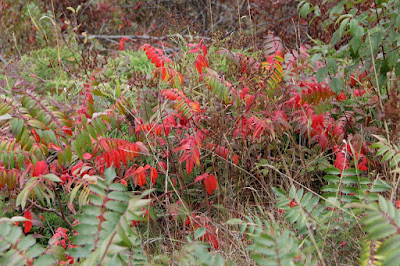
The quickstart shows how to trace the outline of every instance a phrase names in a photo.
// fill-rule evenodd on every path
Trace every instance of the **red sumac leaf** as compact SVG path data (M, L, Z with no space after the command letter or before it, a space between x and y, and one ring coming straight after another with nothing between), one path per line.
M92 155L90 153L86 153L84 154L83 155L83 159L88 160L92 158Z
M139 186L143 186L146 182L146 172L142 171L144 172L142 172L137 175L138 183Z
M128 38L124 37L120 39L119 44L119 48L122 52L124 49L125 42L129 39Z
M233 161L234 161L237 166L239 162L239 156L235 154L233 157Z
M365 156L361 155L360 161L359 161L358 165L358 169L362 170L360 171L364 171L368 170L368 165L367 160Z
M335 167L339 169L339 170L343 172L345 169L349 168L349 162L348 157L346 153L340 150L336 154L336 158L334 164Z
M322 135L319 135L318 141L320 145L324 150L328 142L328 139L326 135L324 134L320 134Z
M139 167L135 170L133 174L139 174L145 171L144 167L141 166Z
M188 176L193 170L194 166L194 161L193 159L189 157L186 161L186 172Z
M163 170L167 170L167 165L164 161L160 161L158 165L159 169L162 171Z
M60 146L53 143L49 143L48 146L49 149L52 149L58 151L62 151L62 148Z
M114 153L114 164L116 168L120 168L121 164L120 166L120 161L121 157L120 159L120 154L118 150L114 150L113 155Z
M207 241L214 249L218 249L219 247L219 243L217 238L214 234L210 233L207 230L207 232L204 236L205 241Z
M194 182L198 182L208 177L209 174L208 173L204 173L204 174L197 176Z
M217 182L216 177L212 174L211 174L206 178L204 180L206 189L209 195L211 195L213 191L217 188Z
M28 233L31 229L32 227L32 216L30 211L28 210L27 209L24 213L24 217L30 221L24 221L24 233Z
M32 177L38 176L43 174L47 168L47 163L44 161L38 161L36 164L35 168L34 168L32 176L34 176Z
M156 181L156 180L158 176L158 172L157 172L156 168L152 167L150 169L150 175L151 181L153 184L154 186Z
M36 133L35 129L32 129L31 131L33 135L36 142L40 142L40 136Z
M70 136L72 136L72 132L70 128L66 126L63 126L62 129L64 133Z
M196 68L199 74L203 73L202 72L202 69L208 67L208 64L204 56L202 55L198 55L196 60L195 63Z

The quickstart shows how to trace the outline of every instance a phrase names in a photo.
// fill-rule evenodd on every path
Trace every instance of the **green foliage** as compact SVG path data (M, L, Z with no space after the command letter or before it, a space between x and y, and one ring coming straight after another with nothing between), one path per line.
M143 212L142 208L148 204L149 200L140 199L140 197L132 197L126 190L124 185L113 183L116 176L115 170L108 168L105 172L105 180L97 180L96 184L90 185L90 189L93 193L89 197L89 204L84 206L81 213L76 217L81 222L73 228L78 233L71 238L72 243L79 246L68 250L67 253L75 258L86 258L84 265L102 264L104 263L123 264L125 263L142 264L146 259L140 246L140 240L135 229L130 227L131 220L139 220Z
M0 263L3 265L25 265L35 260L35 265L51 265L57 262L51 254L44 254L46 250L38 244L36 244L36 241L32 235L24 236L22 231L20 228L13 225L13 222L20 221L25 219L21 217L23 219L18 219L14 218L9 220L0 219Z
M306 260L310 260L301 252L299 240L296 237L296 233L288 229L282 228L276 223L271 223L267 220L261 220L257 215L253 219L247 216L246 215L247 223L239 219L232 219L226 222L229 225L240 225L239 233L247 233L247 239L252 242L247 248L250 252L251 258L259 265L305 265Z
M287 230L283 230L277 225L275 224L272 226L265 228L262 233L253 236L253 243L247 248L253 252L252 257L258 265L305 265L304 260L304 256L299 248L299 243L295 233L291 231Z
M31 73L23 77L28 81L37 80L37 79L45 81L45 89L62 88L68 88L75 87L75 83L71 78L70 72L77 68L82 59L80 54L71 50L72 49L62 48L46 47L46 48L33 51L23 56L21 68L29 68L22 73Z
M327 262L331 260L339 260L346 264L346 259L338 256L342 244L352 242L347 230L359 231L357 215L361 212L358 210L353 210L343 205L338 201L322 200L320 196L310 192L304 194L304 189L297 190L292 186L288 194L279 189L274 189L278 201L276 205L284 215L284 219L291 224L298 237L302 243L302 249L304 253L320 260L322 259ZM351 254L357 248L353 246L345 251ZM323 259L319 254L324 254Z
M378 178L374 180L362 173L360 170L352 168L346 169L342 172L336 168L325 168L326 175L323 177L329 184L322 187L321 191L325 192L322 196L331 202L336 202L338 201L343 203L358 202L370 202L378 200L378 193L388 191L393 188L390 184Z
M366 245L369 245L366 251L371 255L369 261L373 258L382 263L382 265L400 265L400 211L395 207L391 201L387 200L380 195L377 203L372 203L368 205L364 206L367 210L366 214L360 222L364 225L364 229L367 234L366 239ZM374 242L374 246L370 244ZM360 258L362 259L366 257L365 256Z
M213 265L220 266L225 265L223 258L220 254L213 254L208 251L209 245L202 242L196 241L192 241L190 238L188 241L188 245L184 247L181 251L181 256L178 255L178 258L176 262L180 265L203 265L201 266L209 265Z
M108 61L104 74L109 77L118 76L126 81L129 77L129 76L132 71L143 72L149 76L154 69L154 66L147 58L143 51L126 50L120 52L119 56L114 59Z
M125 186L113 182L116 176L114 168L108 168L105 172L105 178L97 180L96 184L89 185L92 193L89 197L89 204L84 206L81 213L76 216L80 223L74 227L76 234L70 239L75 246L63 251L58 250L62 247L51 247L51 254L42 255L45 251L35 240L32 235L22 236L21 229L11 224L17 221L25 221L26 219L22 217L16 217L9 219L2 218L0 221L0 255L2 264L22 265L27 263L27 260L35 261L36 265L48 265L55 262L53 254L60 260L65 259L64 252L69 255L77 259L84 265L91 265L99 263L115 263L119 264L130 263L142 265L146 260L140 245L141 241L135 228L130 226L132 220L142 220L143 208L149 203L148 199L141 199L149 193L147 191L140 196L133 196L127 190Z
M320 199L316 196L309 192L305 194L303 189L297 190L292 186L288 196L284 191L278 189L274 189L274 191L277 196L278 201L276 205L280 209L285 212L284 218L291 224L293 224L295 229L297 229L299 234L307 234L310 227L316 227L318 221L314 220L319 219L323 220L323 213L326 207L322 204L318 204L320 203Z
M390 86L389 80L391 76L400 72L400 54L397 48L400 35L397 29L400 25L399 12L399 0L377 1L349 1L345 0L339 1L329 1L334 3L328 11L323 24L326 30L334 30L330 43L329 49L334 52L333 47L338 44L345 48L334 54L322 53L322 57L328 62L330 61L341 66L343 60L351 59L350 64L344 65L346 73L354 73L359 74L366 70L370 82L376 87L387 93L388 89L384 91L383 88ZM309 1L300 1L299 6L300 14L303 18L312 13L315 18L325 14L321 14L319 5L314 5ZM342 78L336 77L331 79L331 84L332 88L338 87L342 88L344 83ZM329 73L324 70L325 76ZM336 74L333 70L328 72Z
M24 165L27 159L35 163L37 159L41 159L49 154L48 145L52 143L60 146L61 139L55 136L64 135L61 130L63 126L71 127L72 123L68 116L62 112L47 99L40 97L37 92L31 90L21 91L15 88L13 90L13 98L5 96L0 97L0 113L3 118L1 122L3 126L7 126L8 137L1 139L0 152L0 160L6 166L12 168L17 161L20 167Z
M381 162L383 163L387 162L391 170L392 168L395 173L399 171L400 153L400 149L398 146L384 138L379 136L375 136L379 141L371 145L371 149L372 148L378 149L375 156L379 157L382 156Z

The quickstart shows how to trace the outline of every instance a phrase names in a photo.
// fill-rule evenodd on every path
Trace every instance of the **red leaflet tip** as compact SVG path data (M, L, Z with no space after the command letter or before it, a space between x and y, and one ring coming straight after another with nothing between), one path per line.
M24 214L24 217L29 220L28 221L24 221L24 233L27 233L31 230L32 226L32 216L30 211L28 210L26 210Z

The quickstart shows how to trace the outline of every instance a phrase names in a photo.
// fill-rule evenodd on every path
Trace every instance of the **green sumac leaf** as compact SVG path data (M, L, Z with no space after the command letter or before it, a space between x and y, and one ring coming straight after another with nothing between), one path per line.
M279 197L286 197L287 195L285 191L283 189L272 187L273 190L275 194Z
M335 59L333 58L327 58L327 65L329 69L330 72L334 74L336 74L338 71L338 66Z
M75 226L74 228L79 234L86 235L93 235L97 233L98 229L97 227L90 224L83 224L83 223Z
M81 159L83 159L83 154L81 150L81 148L78 144L78 141L76 140L74 141L73 141L71 145L72 145L72 147L75 152L79 157Z
M390 150L383 156L382 161L382 162L386 161L390 159L396 154L395 150Z
M381 180L382 179L378 179L374 181L370 190L370 192L382 192L390 190L392 187L392 185L391 185L385 181Z
M336 45L336 43L340 40L342 36L340 32L338 30L334 32L331 39L330 44L332 45Z
M322 67L318 69L316 76L317 82L323 82L328 73L329 72L328 67Z
M78 192L80 188L83 184L84 183L79 183L79 184L75 186L72 190L70 194L70 197L69 202L72 204L74 200L76 195Z
M392 159L390 163L390 167L395 167L400 161L400 153L398 154L396 154Z
M229 220L225 223L229 225L241 224L245 223L243 221L237 218L234 218Z
M349 43L350 46L353 51L356 52L361 45L363 41L364 32L364 28L360 26L358 26L356 31Z
M125 191L128 189L125 186L119 183L114 183L109 186L110 190L119 191Z
M381 46L383 41L384 35L385 30L381 27L377 26L371 30L371 36L370 34L372 48L374 54L377 54L380 46Z
M343 172L343 176L357 176L360 172L360 170L353 168L348 168L350 169L345 169Z
M206 234L206 228L204 227L200 227L202 228L198 228L194 233L194 239L197 239L203 236L204 236L205 232Z
M395 235L390 238L386 240L383 244L379 246L378 250L376 253L377 255L386 256L393 252L393 251L400 250L400 235Z
M340 179L338 176L334 175L326 175L322 178L328 182L333 183L339 183Z
M358 21L354 18L352 18L349 24L350 29L350 33L354 36L356 34L358 26Z
M325 170L324 168L325 173L329 174L330 175L340 175L341 173L341 171L337 168L326 168Z
M132 197L127 193L118 191L114 191L110 193L109 192L108 197L109 199L113 199L119 201L130 201L128 200Z
M330 84L332 91L336 93L337 94L339 94L343 89L343 82L340 78L334 77L333 77L330 83Z
M371 143L370 148L376 149L377 148L381 148L384 144L381 142L377 142L372 144Z
M26 256L31 257L29 258L34 258L39 256L40 255L45 251L43 247L42 247L38 244L36 244L27 251Z
M115 201L107 201L105 205L108 209L121 213L125 212L127 208L127 204L121 202Z
M106 191L102 188L100 186L94 185L90 185L90 190L95 193L101 196L101 197L105 197L106 195Z
M395 69L395 74L396 76L400 76L400 62L396 64Z
M94 205L98 206L102 206L104 202L105 201L101 198L97 196L92 194L93 195L89 195L89 201Z
M54 174L47 174L42 177L50 181L57 182L61 182L61 179L57 176Z
M321 11L318 5L315 5L314 8L314 13L315 17L317 17L321 16Z
M101 222L100 221L97 217L98 216L90 215L84 214L86 215L83 215L79 216L79 219L80 223L84 224L93 225L97 225Z
M28 120L28 124L33 127L36 128L38 128L44 130L48 129L48 127L42 122L38 120L30 120L29 122Z
M385 146L381 146L377 152L376 155L377 157L382 155L389 150L389 146L383 145Z
M29 248L35 244L36 242L34 238L30 235L29 235L24 238L22 238L18 244L18 249L25 250Z
M338 31L339 31L340 36L344 36L343 35L347 27L348 23L350 19L351 18L344 18L341 23Z
M300 16L304 18L309 14L310 10L310 3L307 2L303 4L299 12Z
M367 237L370 239L381 239L394 234L397 231L395 227L389 226L386 224L378 224L374 229L369 232L369 236Z
M112 167L108 168L107 168L104 173L106 181L108 185L112 183L116 176L116 173L114 168Z
M54 258L53 254L44 254L39 257L34 261L34 265L46 266L47 265L55 265L57 264L57 260Z

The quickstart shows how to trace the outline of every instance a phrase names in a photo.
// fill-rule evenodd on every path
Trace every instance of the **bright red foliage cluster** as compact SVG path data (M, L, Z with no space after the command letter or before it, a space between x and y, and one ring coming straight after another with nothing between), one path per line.
M200 166L200 150L202 142L204 139L204 134L201 132L197 132L197 134L193 136L189 135L186 135L186 139L185 137L181 142L181 146L177 147L174 151L175 152L183 151L182 155L180 156L179 163L185 162L186 164L186 173L189 175L192 171L195 164Z
M92 152L92 156L95 157L95 163L100 173L102 173L105 167L109 167L113 164L115 167L120 168L121 164L128 165L128 160L132 161L141 154L149 154L149 152L145 145L141 142L131 142L124 140L118 139L104 138L100 138L95 144Z
M207 54L207 49L205 45L204 46L203 41L202 39L199 43L195 44L190 43L189 42L188 47L195 47L187 52L190 53L197 53L197 57L195 61L195 63L196 69L199 74L203 74L202 73L203 68L208 68L208 64L206 58L205 58ZM200 53L202 52L203 54Z
M124 50L125 42L129 40L127 37L124 37L120 39L119 44L119 48L122 52Z
M142 186L146 184L146 176L148 173L147 171L149 170L149 172L150 179L153 185L155 185L156 180L158 176L158 173L156 168L152 167L148 164L147 163L144 167L142 166L137 167L133 166L128 169L125 174L125 179L129 178L133 179L132 180L136 187L137 185Z
M154 47L149 44L145 44L139 49L144 50L148 58L157 68L165 66L169 64L173 65L173 61L171 59L164 55L164 53L161 49L157 48Z
M24 221L24 233L28 233L31 230L32 226L32 216L30 211L28 210L27 209L24 213L24 218L28 219L26 220L28 221Z
M364 154L364 150L362 148L361 151L356 151L352 145L348 143L346 143L341 149L337 144L334 148L334 151L336 155L336 158L334 164L335 167L342 171L350 167L350 162L352 158L355 162L359 170L364 171L368 170L368 164L367 159Z
M182 74L177 71L173 68L167 65L173 66L173 62L171 59L164 55L164 53L161 49L153 47L149 44L144 44L140 49L144 51L151 62L155 65L156 69L153 71L154 77L161 77L162 80L168 82L168 81L176 86L181 86L183 82L183 78Z
M69 239L68 238L67 232L68 230L64 228L60 227L58 227L54 235L52 237L50 241L50 244L53 246L60 246L64 248L65 249L73 248L77 246L72 245ZM67 254L65 254L66 258L66 260L60 262L60 265L67 264L73 264L74 262L74 258L71 256Z
M213 174L205 173L203 175L197 176L194 182L198 182L202 180L204 180L204 183L207 191L209 195L211 195L213 191L217 188L217 182L216 178Z

